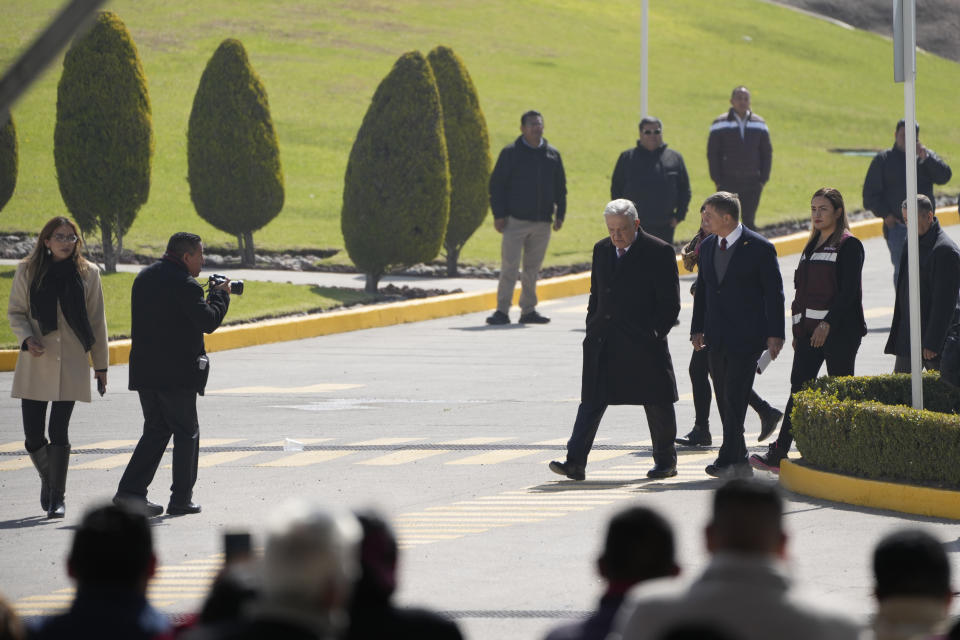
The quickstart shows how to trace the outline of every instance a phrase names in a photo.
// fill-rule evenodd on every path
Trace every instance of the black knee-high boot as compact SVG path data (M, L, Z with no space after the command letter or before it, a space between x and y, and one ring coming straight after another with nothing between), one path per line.
M32 452L28 451L29 456L39 474L41 481L40 502L42 510L45 512L49 510L50 491L49 480L49 468L47 450L46 444Z
M63 518L65 514L65 490L70 451L71 447L67 445L55 445L51 444L46 447L49 465L50 500L47 514L49 518Z

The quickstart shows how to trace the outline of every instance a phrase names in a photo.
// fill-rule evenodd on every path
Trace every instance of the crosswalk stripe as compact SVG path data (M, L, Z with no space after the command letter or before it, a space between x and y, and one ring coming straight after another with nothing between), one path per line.
M137 440L107 440L73 447L73 449L113 449L123 447L132 447L136 445Z
M33 466L29 456L24 455L0 462L0 471L11 471L23 469Z
M509 440L514 440L517 438L509 437L470 437L461 439L441 442L437 444L446 445L473 445L492 444Z
M290 439L305 445L310 445L330 441L334 438L305 438L295 437ZM267 443L261 446L268 447L282 447L287 444L287 440L280 440Z
M543 452L539 450L499 450L482 453L455 460L446 462L447 465L479 465L494 464L533 455L542 454Z
M201 451L206 447L218 447L233 444L244 441L244 438L201 438L200 444Z
M350 443L346 446L384 446L404 444L424 439L423 438L411 437L383 437L370 440Z
M24 447L24 443L21 439L21 441L10 442L8 443L0 444L0 452L6 452L25 451Z
M286 456L270 461L257 464L258 467L296 467L307 466L318 463L325 462L356 453L356 451L351 450L347 451L305 451Z
M261 453L256 451L235 451L233 452L220 452L203 455L198 458L198 468L209 468L221 464L225 464L253 456ZM163 467L166 468L172 468L171 463Z
M399 451L387 454L374 458L358 462L357 464L380 466L386 466L403 464L416 461L445 453L449 453L449 450L429 450L425 451L413 450L408 450L404 451Z
M125 453L117 454L70 466L70 470L89 470L93 469L106 470L124 466L128 463L132 455L132 451Z

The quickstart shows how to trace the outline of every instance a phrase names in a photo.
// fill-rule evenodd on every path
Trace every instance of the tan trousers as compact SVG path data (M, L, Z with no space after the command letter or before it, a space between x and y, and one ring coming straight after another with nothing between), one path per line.
M502 239L501 256L502 261L497 298L497 309L505 314L509 311L518 275L521 281L521 294L519 300L521 315L534 311L537 304L536 285L538 273L544 258L551 234L551 223L522 220L508 216ZM522 262L522 273L519 272Z

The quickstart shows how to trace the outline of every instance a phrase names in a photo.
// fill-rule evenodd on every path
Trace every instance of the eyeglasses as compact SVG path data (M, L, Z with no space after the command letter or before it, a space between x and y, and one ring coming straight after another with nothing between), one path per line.
M78 236L74 234L65 235L60 233L54 233L51 237L55 240L59 242L68 243L76 243L78 239Z
M642 133L646 135L660 135L662 131L661 129L655 129L653 130L643 130Z

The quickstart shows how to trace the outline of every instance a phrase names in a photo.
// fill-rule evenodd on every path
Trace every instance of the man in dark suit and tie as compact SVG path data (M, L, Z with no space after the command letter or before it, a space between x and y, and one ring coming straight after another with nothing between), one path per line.
M702 243L691 330L691 340L695 350L709 349L709 367L723 427L723 441L717 460L706 468L706 474L716 477L751 476L752 471L748 462L744 433L744 419L759 357L766 348L773 360L777 357L784 343L785 325L783 285L775 248L769 241L740 224L740 203L737 194L721 191L707 198L701 210L706 231L713 234Z
M581 400L572 434L568 442L566 462L552 461L549 466L556 473L575 480L584 480L586 462L602 417L608 405L643 405L652 439L654 466L646 475L652 479L676 476L676 419L673 404L679 398L666 336L678 318L680 307L678 271L673 247L643 231L639 223L636 208L630 200L617 199L605 206L604 217L610 235L594 245L590 295L586 317Z

